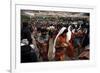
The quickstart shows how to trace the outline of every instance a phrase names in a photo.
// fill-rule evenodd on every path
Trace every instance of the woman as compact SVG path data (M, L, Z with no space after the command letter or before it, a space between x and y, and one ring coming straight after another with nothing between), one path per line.
M64 60L65 59L65 55L66 55L71 58L74 56L74 51L72 46L71 43L70 43L66 41L67 39L67 35L65 34L69 31L66 29L65 29L62 34L59 35L56 41L55 52L55 60L59 61L60 60Z

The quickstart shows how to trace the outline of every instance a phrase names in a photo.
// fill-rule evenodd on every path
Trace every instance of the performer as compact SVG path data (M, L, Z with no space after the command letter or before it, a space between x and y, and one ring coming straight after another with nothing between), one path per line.
M65 28L67 27L63 27L59 32L56 38L55 37L56 41L57 42L54 42L55 49L54 47L55 51L55 60L59 61L60 60L64 60L65 59L65 55L66 55L71 58L74 56L74 51L72 47L71 43L70 43L66 41L67 39L67 35L65 34L69 31ZM56 43L56 44L55 45L55 43Z

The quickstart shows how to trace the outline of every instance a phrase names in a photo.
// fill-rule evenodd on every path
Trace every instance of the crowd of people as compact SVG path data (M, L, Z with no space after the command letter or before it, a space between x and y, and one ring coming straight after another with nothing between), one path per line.
M31 23L26 22L22 22L21 27L21 61L22 63L31 62L35 62L52 61L56 61L73 60L81 60L81 59L85 60L89 60L89 42L90 38L89 34L89 18L73 17L58 17L46 16L48 17L44 17L38 18L40 17L34 17L31 19Z

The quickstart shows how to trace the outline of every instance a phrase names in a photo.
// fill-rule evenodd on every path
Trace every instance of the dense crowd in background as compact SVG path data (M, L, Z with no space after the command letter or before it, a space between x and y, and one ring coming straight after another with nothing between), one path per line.
M89 43L90 37L89 33L90 27L89 22L89 18L73 17L54 17L50 16L42 17L43 16L39 17L40 16L31 18L29 22L27 21L22 22L21 27L21 61L22 63L27 62L33 62L50 61L55 61L72 60L89 60L89 47L90 41ZM57 37L58 33L62 30L63 30L62 33L58 36ZM56 38L56 42L55 44L55 40Z

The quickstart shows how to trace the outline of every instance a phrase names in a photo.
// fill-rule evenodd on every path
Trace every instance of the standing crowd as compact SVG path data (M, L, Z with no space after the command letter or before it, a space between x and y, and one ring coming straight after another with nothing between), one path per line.
M50 61L55 61L72 60L88 60L89 58L89 47L90 41L89 43L90 38L89 33L90 35L89 26L89 19L87 18L78 18L80 17L75 18L71 17L66 17L68 18L61 18L54 21L52 21L52 18L47 20L45 19L41 20L33 18L34 19L30 21L33 23L23 22L22 21L21 28L21 62L24 63L29 62L33 62Z

